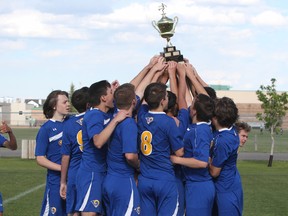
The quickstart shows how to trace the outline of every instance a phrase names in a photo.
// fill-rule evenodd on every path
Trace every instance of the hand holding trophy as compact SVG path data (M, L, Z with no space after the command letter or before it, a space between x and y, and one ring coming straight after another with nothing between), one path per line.
M172 19L168 18L165 13L164 11L166 7L167 6L162 3L160 7L159 6L159 10L162 10L162 17L156 24L156 20L152 21L152 24L155 29L159 32L161 37L166 39L167 40L167 44L164 48L164 52L160 53L164 58L165 56L166 61L174 61L179 62L184 61L183 58L179 50L176 50L176 47L171 44L170 38L174 35L175 31L175 28L178 22L178 17L176 16Z

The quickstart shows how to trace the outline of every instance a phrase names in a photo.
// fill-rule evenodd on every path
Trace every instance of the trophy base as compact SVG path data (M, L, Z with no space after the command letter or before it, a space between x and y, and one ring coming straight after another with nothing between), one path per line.
M166 60L167 61L183 62L184 61L183 56L183 54L182 56L180 50L176 50L176 47L174 46L166 46L168 47L164 47L164 52L160 53Z

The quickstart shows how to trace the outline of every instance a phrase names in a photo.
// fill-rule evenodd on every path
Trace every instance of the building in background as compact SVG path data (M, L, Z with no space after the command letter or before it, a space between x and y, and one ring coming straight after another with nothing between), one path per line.
M7 97L3 98L3 96L0 100L0 121L5 120L9 125L14 126L19 126L38 127L48 120L44 117L42 108L45 101L45 99L27 99L23 102L19 99L13 100L15 99ZM223 97L225 96L231 98L236 104L238 108L239 112L240 120L247 122L251 127L256 128L263 128L264 126L263 122L260 122L256 117L256 113L262 112L261 106L261 102L257 99L256 91L246 91L230 90L230 86L221 86L219 85L215 87L217 97ZM282 129L288 129L288 116L287 114L283 120Z
M42 125L45 121L45 120L42 109L42 101L46 101L42 99L34 99L24 100L23 102L19 99L13 100L15 99L11 99L9 100L2 100L5 102L0 103L0 121L6 121L8 125L15 126L25 126L34 127Z

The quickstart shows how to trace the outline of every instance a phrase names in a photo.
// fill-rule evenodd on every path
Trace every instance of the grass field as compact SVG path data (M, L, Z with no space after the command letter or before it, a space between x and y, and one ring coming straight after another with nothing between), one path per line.
M32 190L36 187L45 183L46 171L45 169L37 165L35 160L24 160L17 158L0 158L0 171L1 175L0 190L2 192L5 216L35 216L40 214L40 209L44 191L44 186L42 186L38 189L29 193L26 191Z
M287 200L288 196L288 162L275 161L272 167L267 167L267 162L259 161L239 161L238 166L242 179L244 191L244 212L243 216L285 216L288 212ZM46 172L44 168L37 166L35 160L22 160L18 158L0 158L0 168L1 178L0 191L2 191L4 202L5 216L33 216L39 215L44 189L43 184L45 181ZM32 192L28 193L30 189Z

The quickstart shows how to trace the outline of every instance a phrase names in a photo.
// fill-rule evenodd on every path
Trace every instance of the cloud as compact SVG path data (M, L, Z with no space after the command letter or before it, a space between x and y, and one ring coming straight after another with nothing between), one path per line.
M228 56L241 57L246 57L244 58L251 57L255 56L255 53L250 50L244 50L232 48L230 49L221 49L219 50L221 54Z
M251 19L252 24L256 25L265 26L283 26L288 24L288 18L279 13L278 12L269 10L270 11L265 11L259 14Z
M20 50L25 48L26 47L26 43L20 40L2 40L0 43L0 50L4 50L5 48L6 52L8 50Z
M196 2L201 3L216 4L221 5L219 4L226 5L254 5L260 2L260 0L196 0Z
M76 29L71 28L71 23L78 21L73 15L57 15L46 13L42 13L38 11L34 10L16 10L11 13L7 14L0 15L0 34L5 36L22 37L37 37L54 38L77 39L84 39L88 37Z
M58 57L63 55L63 51L61 50L51 50L49 51L41 52L40 55L44 57L50 57L48 58L54 57Z
M288 54L287 52L275 52L277 53L273 53L271 57L273 60L277 61L281 61L287 64Z

